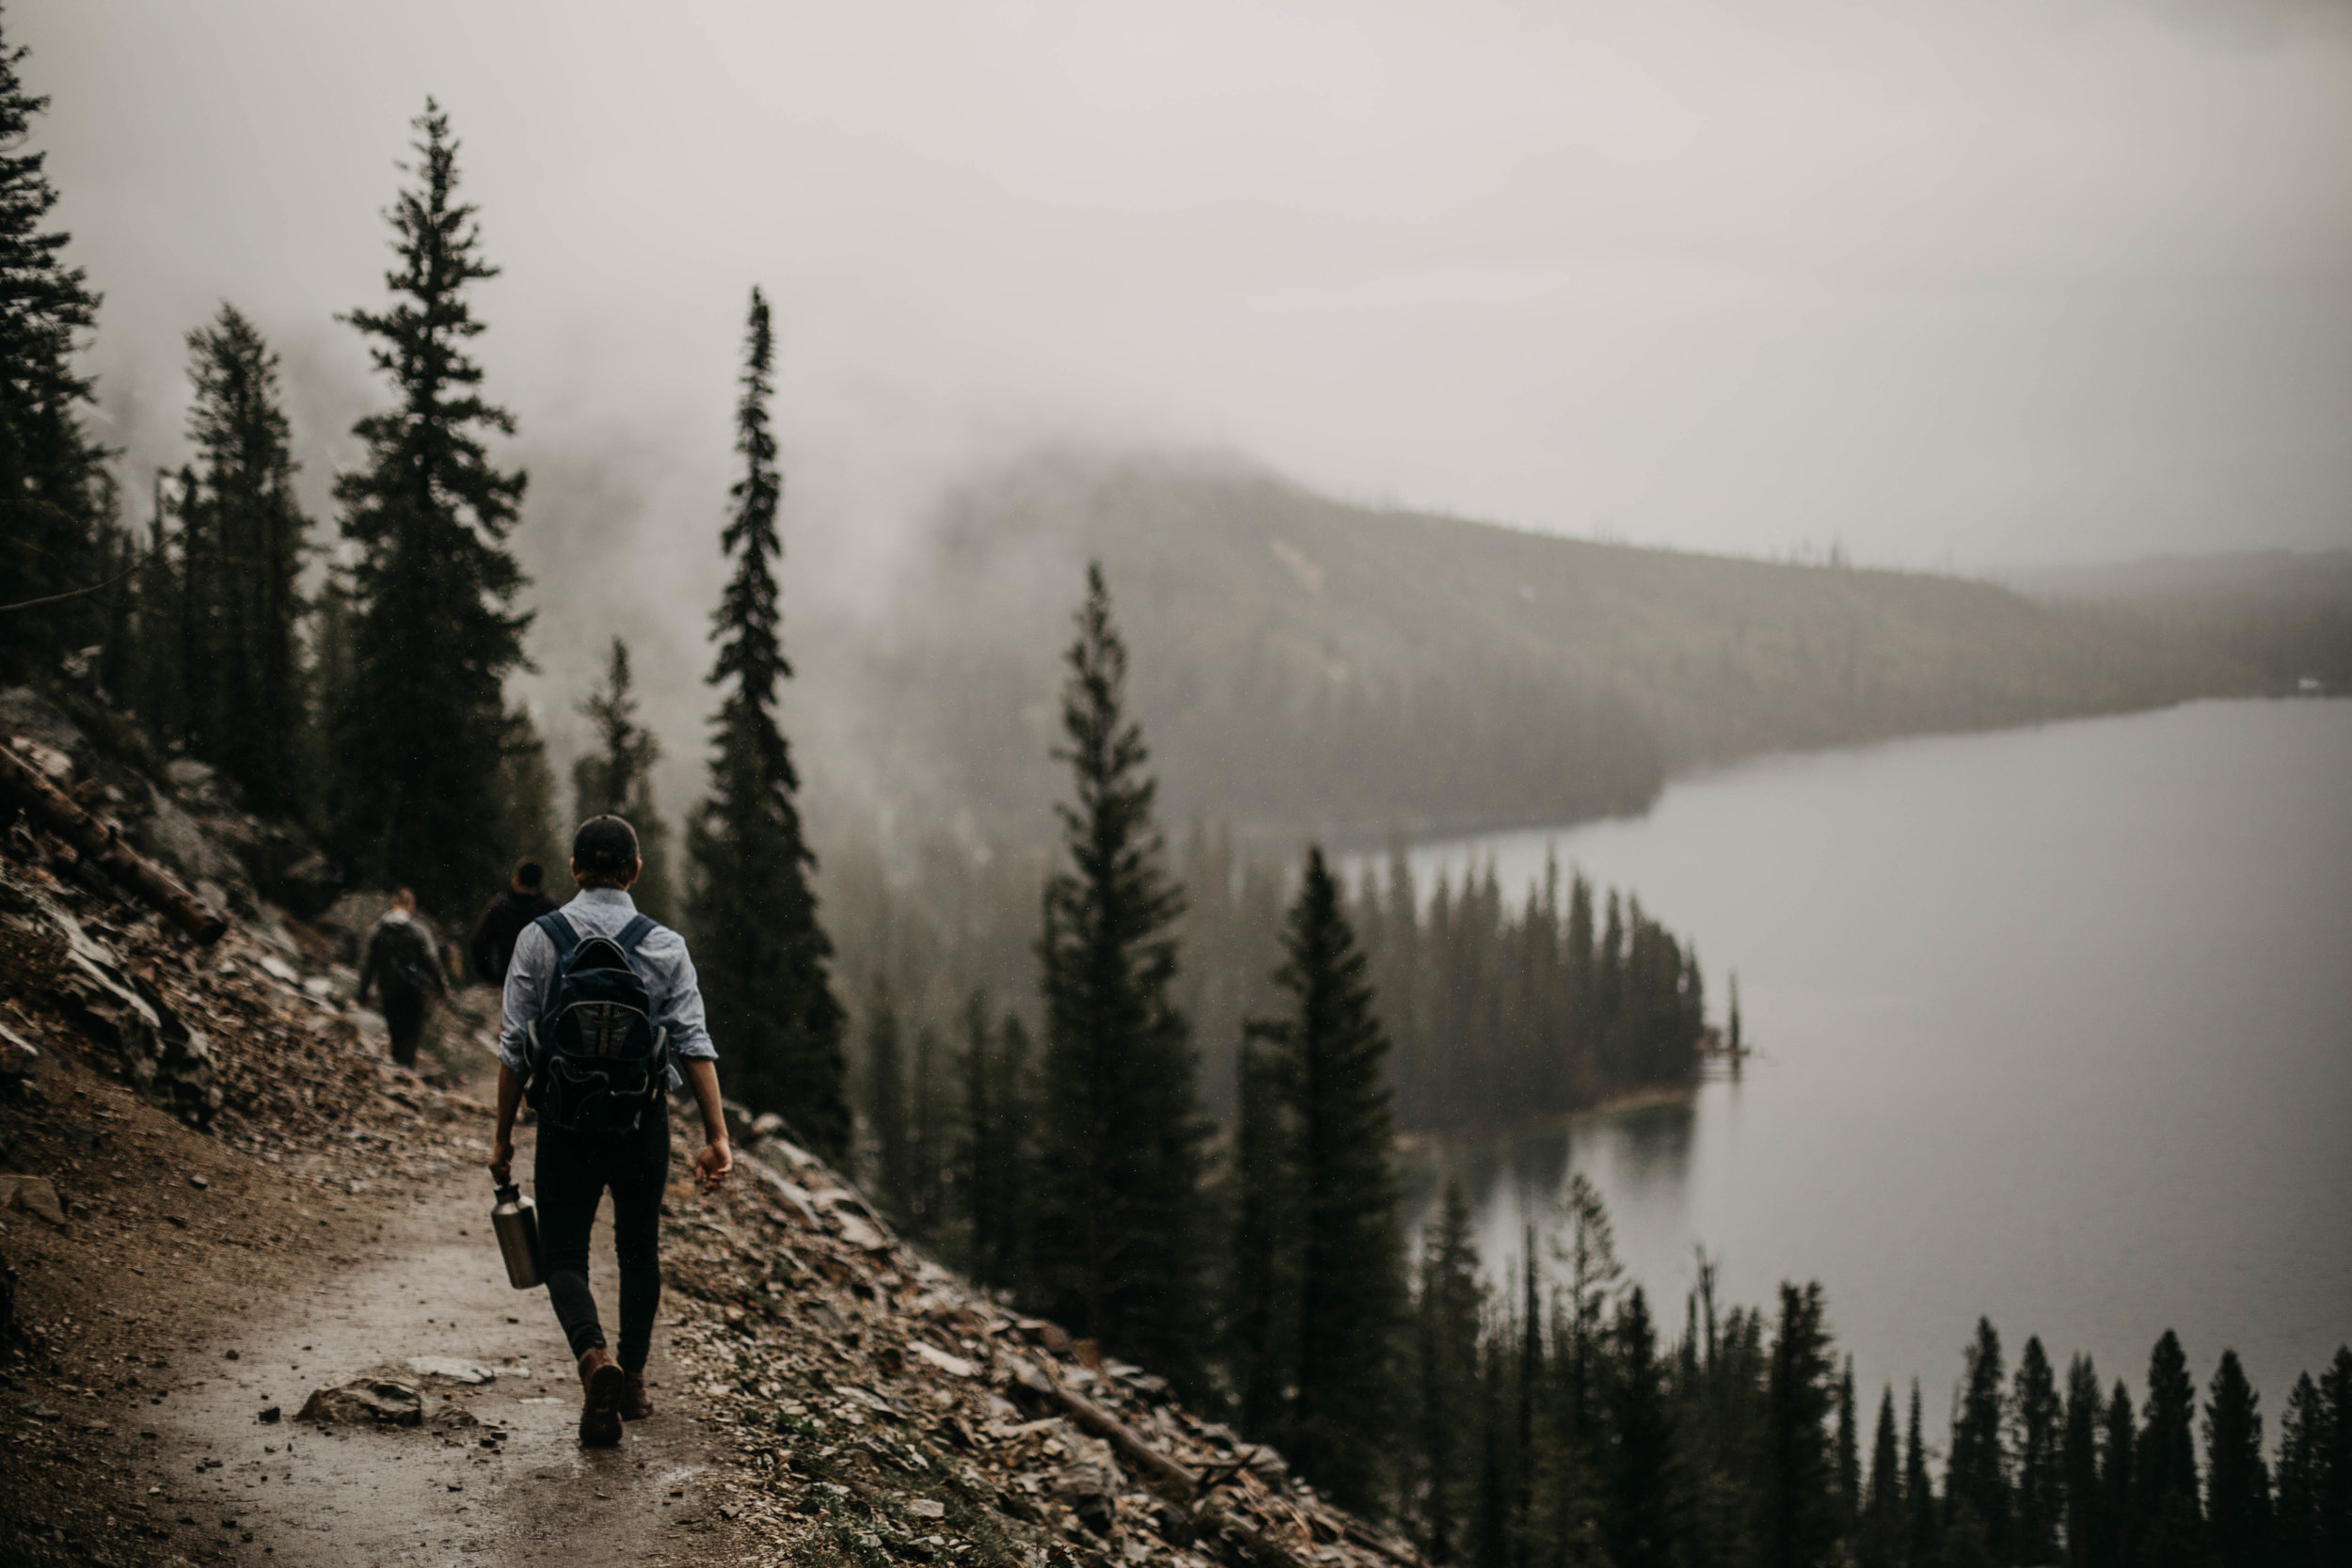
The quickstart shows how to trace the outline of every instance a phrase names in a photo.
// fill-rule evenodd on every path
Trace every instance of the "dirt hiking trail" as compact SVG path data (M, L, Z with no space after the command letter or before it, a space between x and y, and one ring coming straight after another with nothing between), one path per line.
M564 1561L580 1568L726 1560L723 1526L700 1484L713 1466L658 1335L651 1367L656 1414L631 1425L620 1449L582 1451L576 1439L580 1385L544 1291L511 1289L487 1226L491 1189L485 1174L459 1170L416 1194L383 1197L384 1235L366 1254L306 1285L297 1276L248 1321L216 1333L215 1375L158 1409L159 1462L183 1513L237 1544L240 1561L261 1556L290 1568L356 1564L439 1564L485 1554L496 1561ZM425 1403L421 1426L318 1425L294 1419L308 1394L377 1372L419 1387ZM596 1227L594 1283L608 1320L617 1298L607 1204ZM491 1370L493 1381L476 1386L410 1368L413 1357L449 1357Z

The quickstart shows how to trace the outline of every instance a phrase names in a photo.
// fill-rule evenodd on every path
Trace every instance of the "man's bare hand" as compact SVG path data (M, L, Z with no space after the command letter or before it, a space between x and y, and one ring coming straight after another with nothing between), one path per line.
M728 1141L723 1137L709 1143L694 1161L693 1167L698 1190L704 1193L713 1192L723 1185L732 1167L732 1156Z
M487 1167L495 1181L501 1186L511 1185L514 1150L511 1138L499 1138L495 1144Z

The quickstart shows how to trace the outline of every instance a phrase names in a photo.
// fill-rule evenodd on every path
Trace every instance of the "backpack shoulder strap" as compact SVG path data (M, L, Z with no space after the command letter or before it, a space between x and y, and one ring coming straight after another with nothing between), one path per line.
M579 941L576 930L559 909L541 916L532 923L548 935L554 947L559 970L567 962Z
M635 915L612 939L625 956L634 960L639 944L660 926L652 917L641 912Z

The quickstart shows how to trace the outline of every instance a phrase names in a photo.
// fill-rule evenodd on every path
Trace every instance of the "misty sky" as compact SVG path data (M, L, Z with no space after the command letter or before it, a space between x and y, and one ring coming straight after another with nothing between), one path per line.
M2249 546L2352 545L2352 6L2247 0L1429 0L1425 3L613 5L18 0L6 23L55 112L40 125L79 259L107 294L95 360L128 476L172 456L185 392L180 335L227 296L253 315L287 356L313 494L351 450L342 430L376 392L338 310L381 299L386 206L413 117L429 91L452 113L499 280L479 292L491 390L520 415L541 561L555 539L690 540L704 562L729 475L727 417L746 287L758 280L778 305L794 529L819 550L881 551L944 471L1002 446L1053 434L1232 447L1346 499L1420 504L1526 526L1760 554L1837 539L1860 561L1969 569Z

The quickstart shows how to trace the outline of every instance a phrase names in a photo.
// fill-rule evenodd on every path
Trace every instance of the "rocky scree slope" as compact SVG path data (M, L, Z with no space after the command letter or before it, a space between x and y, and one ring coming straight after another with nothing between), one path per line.
M489 1107L383 1060L380 1024L350 1006L349 942L280 910L180 790L144 778L125 782L61 713L23 692L0 694L0 740L96 811L128 805L170 828L141 842L239 917L216 944L200 948L24 819L0 821L0 1169L12 1173L0 1202L0 1251L34 1262L1 1329L0 1486L15 1499L0 1528L10 1560L143 1563L229 1551L167 1489L134 1485L149 1433L90 1413L101 1402L164 1398L185 1336L169 1328L205 1256L226 1289L268 1290L273 1260L310 1270L356 1261L372 1205L486 1156ZM660 1353L673 1364L666 1397L706 1426L727 1521L773 1560L1063 1565L1145 1561L1258 1568L1418 1562L1410 1546L1322 1501L1276 1454L1184 1409L1147 1370L1102 1360L1055 1324L1017 1315L895 1237L851 1183L792 1144L780 1122L732 1114L743 1153L738 1180L714 1197L694 1196L680 1155L666 1205L668 1285ZM486 1051L494 998L484 989L445 1020L443 1082L456 1082ZM263 1206L297 1204L295 1194L321 1229L315 1235Z

